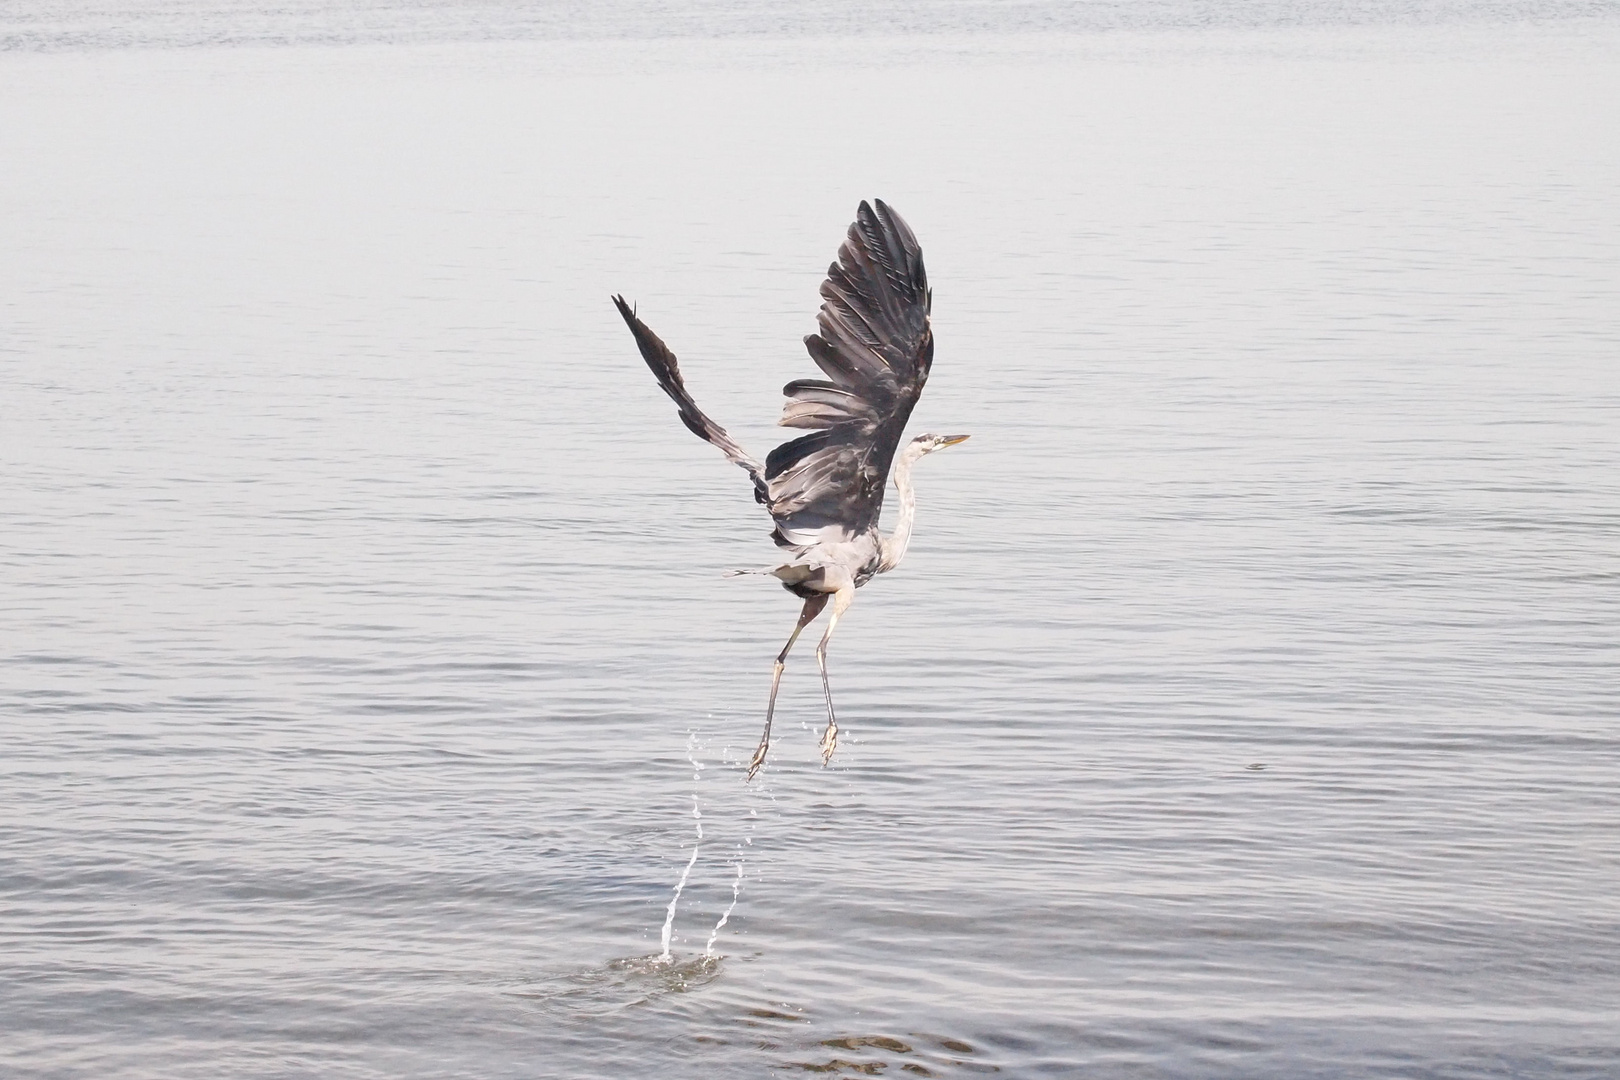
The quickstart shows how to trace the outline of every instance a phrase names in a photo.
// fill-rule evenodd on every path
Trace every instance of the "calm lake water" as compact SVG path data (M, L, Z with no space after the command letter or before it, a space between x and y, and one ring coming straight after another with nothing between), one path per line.
M1614 1077L1620 1070L1620 20L1611 4L1056 4L606 5L402 4L7 4L0 31L0 1072L25 1077L1021 1077ZM906 564L860 592L830 651L845 746L819 767L820 687L809 647L787 669L771 765L752 786L742 775L797 602L767 580L721 576L774 555L743 475L681 428L607 300L622 290L679 354L697 399L758 455L778 440L779 386L806 374L817 284L861 198L890 200L917 230L935 289L936 365L911 428L975 435L918 467L919 527Z

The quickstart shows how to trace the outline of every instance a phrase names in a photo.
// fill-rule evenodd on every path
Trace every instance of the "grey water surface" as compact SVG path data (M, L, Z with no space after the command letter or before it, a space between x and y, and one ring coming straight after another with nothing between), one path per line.
M0 1073L30 1077L788 1077L804 1075L1135 1077L1616 1077L1620 1058L1620 14L1599 3L651 5L8 3L0 22ZM935 289L936 367L912 428L975 436L918 467L919 528L906 563L860 592L830 651L845 745L825 770L814 750L823 707L809 648L788 667L771 764L753 786L742 775L797 602L766 580L721 576L774 554L744 476L680 427L607 301L622 290L678 353L697 399L759 455L774 443L781 384L805 375L818 281L862 197L895 204L921 237Z

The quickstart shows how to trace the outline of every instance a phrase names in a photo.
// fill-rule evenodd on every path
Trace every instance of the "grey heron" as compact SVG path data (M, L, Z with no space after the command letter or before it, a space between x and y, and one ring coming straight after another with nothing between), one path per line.
M920 434L896 457L904 428L928 378L932 360L931 299L920 248L912 231L897 213L879 199L873 206L863 200L820 290L819 332L805 337L806 350L827 379L797 379L784 386L786 401L779 425L811 431L776 447L762 464L697 407L684 383L675 355L619 295L612 298L661 388L675 403L683 424L749 473L756 498L774 520L773 541L788 552L787 561L765 570L804 601L796 626L775 662L764 730L746 774L752 780L767 755L776 698L788 654L806 626L831 603L831 615L816 652L827 706L827 726L820 743L824 766L836 751L838 731L827 671L827 644L859 587L899 564L910 542L916 508L910 473L919 458L969 437ZM882 536L878 521L891 466L902 509L891 535Z

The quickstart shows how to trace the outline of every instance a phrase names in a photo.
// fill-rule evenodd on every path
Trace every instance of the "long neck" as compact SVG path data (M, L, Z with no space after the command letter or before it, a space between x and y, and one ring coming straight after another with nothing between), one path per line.
M911 471L914 464L922 454L912 452L912 447L908 446L896 463L893 475L900 498L900 513L893 532L882 540L882 557L878 569L879 573L893 569L903 558L909 545L916 510L915 497L911 481Z

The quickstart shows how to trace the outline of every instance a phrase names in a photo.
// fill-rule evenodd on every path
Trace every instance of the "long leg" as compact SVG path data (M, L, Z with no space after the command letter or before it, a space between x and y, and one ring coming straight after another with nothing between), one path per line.
M828 764L837 746L838 731L832 701L826 661L826 655L828 644L839 619L851 605L854 593L853 587L847 585L833 594L833 609L826 629L816 651L823 683L828 715L828 724L820 744L824 765Z
M764 762L769 744L775 702L786 658L804 628L823 610L829 598L827 594L819 594L806 600L795 628L775 662L765 725L761 740L748 768L747 779L751 780Z

